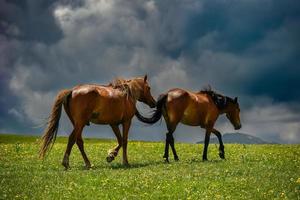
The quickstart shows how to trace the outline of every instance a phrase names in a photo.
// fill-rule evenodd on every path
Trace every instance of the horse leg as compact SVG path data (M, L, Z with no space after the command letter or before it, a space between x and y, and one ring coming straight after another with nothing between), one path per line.
M75 126L70 136L69 137L66 151L65 152L64 157L62 163L62 165L66 168L64 169L68 169L70 167L69 164L69 158L72 148L76 141L76 135L78 135L78 132L81 132L83 128L83 126Z
M166 134L165 149L163 158L165 159L165 162L169 162L169 139L170 141L169 137L169 133L166 133Z
M174 159L175 161L179 161L178 155L177 155L175 147L173 134L171 134L170 138L171 136L170 141L170 145L173 153Z
M172 125L174 126L170 126L168 127L169 133L167 134L167 138L168 136L169 138L168 140L172 150L175 162L176 161L180 160L179 159L178 156L176 152L174 139L173 134L175 130L177 125Z
M168 143L171 147L173 154L175 162L176 161L180 160L179 159L177 155L174 143L174 140L173 133L169 132L167 134L167 139L166 139ZM163 157L166 158L166 161L169 162L168 159L168 148L167 150L167 154Z
M112 162L118 154L119 149L122 147L122 138L119 127L116 125L110 125L116 137L117 137L118 145L112 149L111 148L108 152L108 155L106 159L108 163L109 162Z
M77 137L76 143L81 153L85 163L85 167L86 169L90 169L91 167L90 161L89 160L84 150L84 144L81 133L83 132L78 133L79 135Z
M210 133L211 131L210 130L206 130L205 139L204 147L203 154L203 161L207 161L208 160L207 157L207 153L210 137Z
M225 159L225 154L224 147L221 134L218 130L214 129L212 131L217 137L219 141L219 155L221 159Z
M167 162L169 162L169 146L170 144L174 157L174 158L176 161L179 160L179 159L176 152L174 144L174 140L173 133L175 131L177 124L172 123L171 125L171 123L167 123L168 131L168 133L166 135L165 152L164 156L162 157L165 158L166 163Z
M122 141L123 150L123 164L128 166L129 165L127 155L127 151L128 135L129 129L131 124L131 120L127 121L122 124L123 130L123 138L122 136L123 142Z

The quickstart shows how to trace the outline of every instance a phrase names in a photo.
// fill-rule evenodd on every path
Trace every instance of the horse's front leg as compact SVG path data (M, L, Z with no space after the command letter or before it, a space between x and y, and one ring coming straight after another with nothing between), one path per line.
M218 130L214 129L212 131L217 137L219 141L219 155L221 159L225 159L225 155L224 146L222 139L222 138L221 134Z
M203 157L203 161L207 161L208 160L207 157L207 153L210 137L211 131L210 129L206 129L206 131L204 143Z
M127 121L122 124L123 128L123 138L122 136L123 142L122 141L123 150L123 164L125 165L129 165L127 155L127 151L128 135L129 129L131 124L131 120Z
M119 150L122 146L122 138L118 125L110 125L114 133L117 138L118 144L117 146L113 148L108 151L108 155L106 159L108 163L109 162L112 162L118 154Z

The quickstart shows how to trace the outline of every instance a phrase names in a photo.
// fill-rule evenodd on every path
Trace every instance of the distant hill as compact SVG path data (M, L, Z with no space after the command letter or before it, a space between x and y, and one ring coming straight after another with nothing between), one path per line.
M223 143L230 143L247 144L270 144L270 142L267 142L261 139L261 138L246 134L242 133L225 133L227 134L222 134ZM214 143L218 144L219 142L217 138L217 137L211 137L210 139L210 143ZM201 142L196 142L199 143L203 143L203 141L199 141ZM213 134L211 135L213 136Z

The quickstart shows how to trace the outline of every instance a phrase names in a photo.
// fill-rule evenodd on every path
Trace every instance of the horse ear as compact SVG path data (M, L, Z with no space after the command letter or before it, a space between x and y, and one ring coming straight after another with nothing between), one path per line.
M238 101L238 97L235 97L234 102L237 103Z
M147 80L147 73L144 77L144 82L148 81Z

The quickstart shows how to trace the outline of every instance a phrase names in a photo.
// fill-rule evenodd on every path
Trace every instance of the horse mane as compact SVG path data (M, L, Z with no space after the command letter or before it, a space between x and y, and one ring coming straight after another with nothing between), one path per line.
M208 86L206 86L201 90L198 92L200 93L209 95L212 99L217 107L220 109L224 109L226 106L228 102L232 102L233 104L234 100L233 99L227 96L222 95L213 90L209 84Z
M209 85L205 86L199 91L199 93L211 95L209 96L222 96L222 97L224 96L220 94L213 90L211 86Z
M136 90L133 89L134 85L129 83L133 82L133 79L126 79L118 77L119 78L115 78L111 83L110 81L109 87L110 85L113 89L117 89L122 92L128 97L129 96L134 97L132 98L137 99L138 95Z
M127 83L129 81L123 78L116 78L111 82L110 82L109 86L110 86L115 89L121 89L119 90L124 91L126 90L126 86L125 86Z

